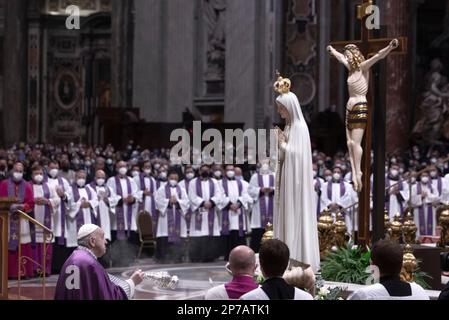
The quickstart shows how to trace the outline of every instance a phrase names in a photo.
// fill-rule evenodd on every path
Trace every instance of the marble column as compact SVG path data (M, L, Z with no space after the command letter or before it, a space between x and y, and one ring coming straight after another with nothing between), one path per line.
M274 78L274 71L280 64L280 52L276 51L276 45L279 41L282 26L277 22L283 18L278 6L267 0L249 0L245 1L235 0L228 0L226 18L226 68L225 103L225 122L244 123L246 128L258 128L271 127L273 116L273 96L272 86Z
M387 133L386 139L387 143L386 149L387 155L403 152L408 146L411 116L413 111L412 95L413 89L412 71L414 67L412 58L413 52L413 37L411 25L411 11L413 8L410 0L384 0L379 2L383 19L381 23L387 26L388 37L396 37L403 36L408 37L408 53L404 55L392 55L387 58L387 68L388 72L387 79L387 113L386 117L387 121L386 127Z
M112 107L133 107L132 95L133 81L133 45L134 37L133 39L134 22L133 18L134 0L112 0L111 43L111 71Z
M4 74L8 76L8 81L4 83L4 92L3 126L4 145L9 146L16 142L25 140L26 130L26 120L27 86L26 82L27 66L27 34L28 30L27 25L27 0L5 1L5 35L3 48L4 52L4 61L8 61L4 65Z

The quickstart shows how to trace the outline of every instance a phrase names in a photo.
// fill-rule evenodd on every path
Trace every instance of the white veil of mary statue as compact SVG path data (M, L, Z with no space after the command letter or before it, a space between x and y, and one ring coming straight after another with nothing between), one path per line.
M296 95L290 91L291 84L289 79L279 77L274 89L280 94L276 101L279 113L285 119L287 124L283 133L278 127L279 159L277 170L278 184L273 223L274 236L289 245L291 258L310 265L316 273L319 269L320 259L316 213L316 207L313 182L312 154L309 130Z

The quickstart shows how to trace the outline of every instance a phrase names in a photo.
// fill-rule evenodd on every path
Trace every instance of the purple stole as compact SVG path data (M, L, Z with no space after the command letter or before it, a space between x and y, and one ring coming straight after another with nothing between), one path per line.
M91 221L96 221L96 223L93 223L101 227L101 216L99 211L98 210L97 217L98 218L92 217L92 219L95 219ZM111 194L110 190L108 186L105 185L103 186L106 191L106 196L109 198ZM96 193L97 191L97 186L95 182L91 182L90 186Z
M150 183L150 191L152 192L151 199L152 200L151 205L151 213L153 216L156 211L156 209L154 197L154 186L151 180L151 177L149 177ZM146 188L145 183L145 176L142 174L141 173L139 177L140 179L140 187L142 191L145 191ZM142 203L140 206L140 211L144 211L146 198L146 195L143 195Z
M259 196L259 204L261 219L261 223L263 223L262 228L263 228L269 223L273 224L273 202L274 196L275 195L272 194L268 195L268 209L265 202L267 195L261 196ZM263 175L259 174L258 175L258 183L260 188L264 188L263 179ZM274 176L270 174L269 177L269 187L272 188L274 187Z
M257 283L254 281L252 277L248 276L236 275L238 276L234 276L232 281L224 285L229 298L230 299L237 300L243 295L259 287Z
M320 216L321 212L321 205L320 200L318 197L317 206L317 211L316 213L318 218ZM317 176L315 184L315 189L321 189L321 183L319 178Z
M167 207L167 214L168 236L168 243L178 243L180 240L180 235L181 215L181 211L175 204L171 209ZM168 183L165 187L165 191L166 199L170 199L171 195L171 188ZM182 197L181 188L178 186L176 186L177 193L179 201Z
M189 208L185 216L186 224L187 231L190 231L190 226L192 213L190 207ZM185 189L188 195L188 193L190 181L185 179L184 181L185 185Z
M85 224L83 208L80 208L76 216L77 228L78 232L81 227L81 226ZM77 202L79 201L80 197L79 191L77 185L72 185L72 190L74 198L74 201ZM97 220L95 217L94 213L92 211L94 210L90 210L91 212L91 220L93 224L99 225ZM88 196L88 200L92 200L92 194L87 185L85 189Z
M430 203L426 205L428 210L427 217L427 225L425 225L425 220L424 203L423 205L419 207L419 212L420 234L423 235L432 235L433 229L433 221L432 204ZM417 193L420 194L422 193L422 184L420 181L417 186ZM428 186L431 192L433 191L432 186L430 181L428 185Z
M229 235L229 209L223 209L222 220L222 229L221 234L226 236ZM244 213L243 208L240 208L241 212L239 215L239 235L240 237L244 237L243 223L243 217ZM227 180L226 178L222 180L223 189L224 189L226 195L229 196L228 179ZM234 180L237 181L239 196L241 196L243 187L242 182L239 180Z
M401 214L402 215L404 211L403 208L403 204L400 200L398 196L399 195L396 195L398 203L399 203ZM387 177L385 185L386 189L386 190L390 190L390 179ZM401 179L399 179L398 184L398 190L401 191L403 190L403 183ZM387 208L389 208L390 197L389 193L386 197Z
M10 210L11 215L10 216L10 236L8 244L8 250L12 251L16 251L18 248L20 234L19 236L19 227L20 219L18 215L14 214L16 207L13 205ZM18 185L18 195L15 194L15 184L11 178L8 178L8 184L7 189L9 198L18 198L19 203L22 204L24 203L25 191L25 182L23 179Z
M58 238L58 245L65 245L65 225L66 211L66 207L64 202L62 200L60 205L61 211L61 237ZM65 192L63 179L60 176L58 179L58 184L63 190Z
M328 181L327 191L327 195L329 200L332 201L332 195L333 197L332 190L333 183L331 180L329 183ZM344 182L343 179L340 183L340 197L343 197L346 191Z
M122 206L116 206L117 230L117 240L126 240L125 232L124 209L125 204L123 197L123 191L121 185L119 176L115 176L116 188L116 193L122 197L122 202L123 202ZM127 233L129 238L131 229L132 211L132 205L127 205L127 213L128 231ZM129 196L132 192L131 184L128 177L125 177L127 185L127 193Z
M215 220L214 208L210 208L208 212L208 219L209 235L213 237L214 218ZM201 230L202 224L202 215L199 211L196 215L195 224L195 229L197 230ZM200 178L197 178L196 185L196 191L198 196L202 198L203 197L202 188L202 182ZM214 194L215 192L215 186L211 178L208 180L209 184L209 195L211 199Z

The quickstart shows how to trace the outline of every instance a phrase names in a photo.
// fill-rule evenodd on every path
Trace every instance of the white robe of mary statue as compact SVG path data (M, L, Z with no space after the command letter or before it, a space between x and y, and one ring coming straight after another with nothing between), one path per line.
M283 130L287 141L279 146L280 164L277 169L277 176L280 177L279 184L279 193L275 202L275 208L273 224L274 236L287 244L290 250L291 258L310 265L316 273L319 269L320 261L316 213L316 199L314 188L311 142L307 124L303 116L297 96L291 92L282 94L277 98L277 102L287 108L290 115L291 123Z

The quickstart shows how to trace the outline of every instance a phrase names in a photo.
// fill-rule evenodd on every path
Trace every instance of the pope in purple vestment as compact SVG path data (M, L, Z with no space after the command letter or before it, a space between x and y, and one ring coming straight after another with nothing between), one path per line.
M140 269L134 273L131 278L125 281L108 274L101 264L97 261L97 257L104 255L106 251L106 244L103 230L97 226L92 224L88 224L81 227L78 233L78 240L79 246L66 261L61 269L56 288L55 296L55 300L124 300L131 299L134 294L135 286L142 282L143 278L143 274Z

